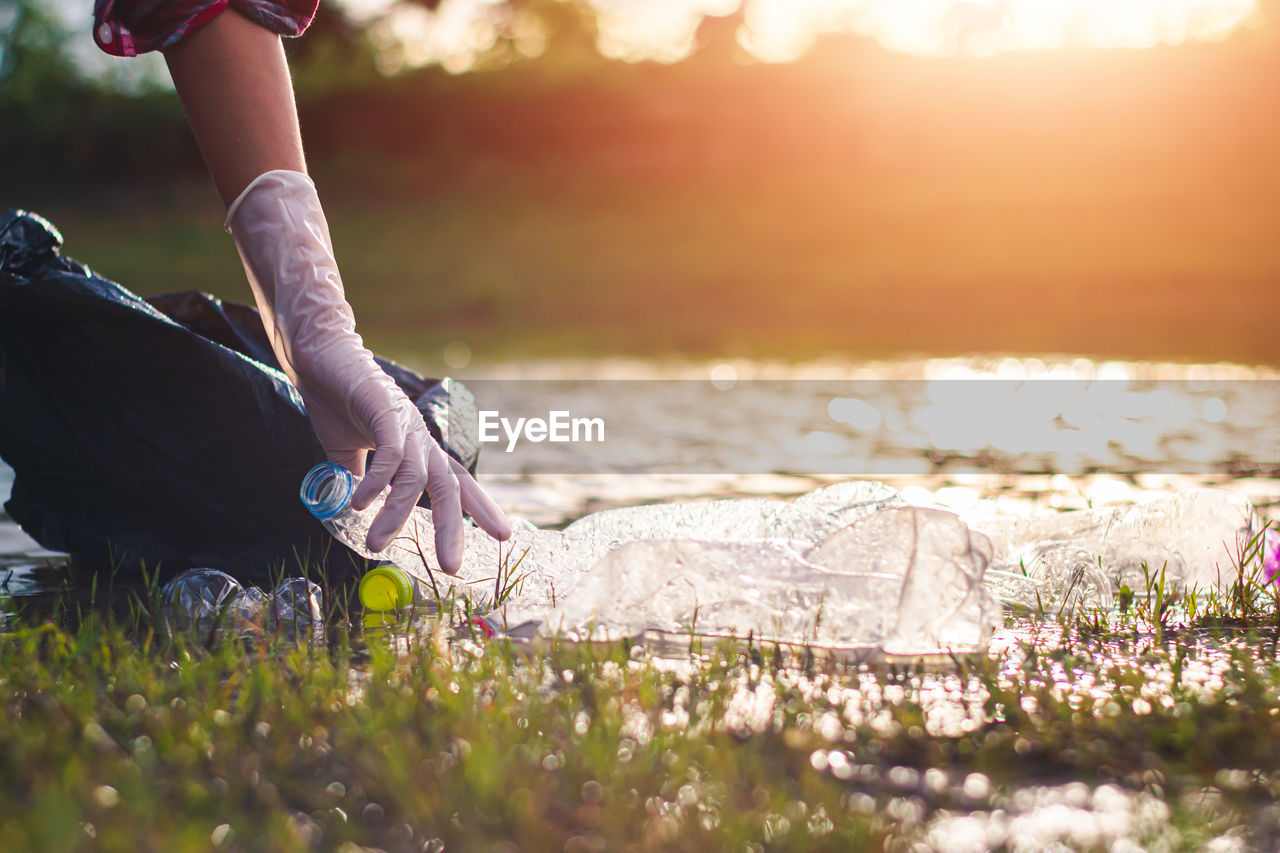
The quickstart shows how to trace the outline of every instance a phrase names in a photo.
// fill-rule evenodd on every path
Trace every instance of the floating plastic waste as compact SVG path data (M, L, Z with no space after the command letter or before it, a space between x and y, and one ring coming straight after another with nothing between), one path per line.
M823 488L791 501L760 499L717 500L654 505L607 510L586 516L565 528L565 536L621 542L647 538L690 538L715 540L788 539L812 543L850 523L880 509L902 505L902 499L896 490L879 483L864 481L850 481Z
M547 531L516 521L511 539L501 544L474 526L466 530L463 566L455 577L438 571L430 511L417 506L399 537L381 553L369 552L365 544L368 527L381 506L381 498L359 513L348 505L356 480L346 470L327 462L314 468L305 478L301 492L303 502L341 542L366 557L392 562L417 580L420 590L438 590L442 596L468 594L484 609L507 597L506 617L513 624L545 617L603 556L628 542L644 539L694 539L710 541L773 542L804 551L826 535L881 508L901 504L897 491L876 482L848 482L821 489L793 502L759 499L688 502L610 510L589 515L560 531Z
M323 593L319 585L304 578L283 578L268 597L270 605L270 613L276 625L310 625L319 624L323 618L322 605Z
M285 627L318 625L322 618L322 591L317 584L303 578L285 578L268 594L256 587L245 588L234 578L224 572L209 568L196 568L185 571L172 579L162 588L160 599L163 623L170 632L192 631L202 633L217 629L236 631L249 631L271 626Z
M1143 564L1181 586L1210 586L1227 579L1258 527L1249 501L1228 492L1207 489L1184 492L1136 506L974 522L972 528L952 512L904 505L896 490L875 482L851 481L820 489L791 501L754 499L689 502L608 510L586 516L557 533L515 520L512 539L500 544L476 528L468 529L462 570L453 578L436 570L429 510L418 509L401 539L377 557L392 560L418 581L418 587L471 598L472 612L489 612L490 625L525 636L560 634L579 639L616 638L646 634L756 637L767 640L911 655L980 650L1000 617L1001 603L1059 608L1085 602L1111 607L1119 583L1143 590ZM359 552L376 505L362 514L348 513L329 529ZM354 486L349 475L306 488L303 500L344 503Z
M975 650L988 639L1000 608L983 592L982 577L991 554L990 542L974 534L952 513L931 509L905 507L878 511L841 529L804 555L781 540L718 542L683 539L633 541L613 551L593 567L562 604L547 616L541 631L594 639L621 637L651 631L705 635L755 636L763 639L841 647L880 647L887 652L901 654Z
M494 622L509 627L538 621L542 633L561 632L584 638L633 636L648 631L748 636L834 646L883 648L908 653L977 648L987 639L999 609L982 591L982 577L992 549L949 512L902 507L898 492L879 483L851 482L820 489L794 501L756 499L691 502L611 510L589 515L558 533L516 522L510 541L500 544L478 530L468 530L462 570L452 578L435 569L429 510L415 509L420 536L414 536L412 519L406 534L418 542L392 545L381 554L427 585L433 581L442 594L467 593L483 608L505 599ZM361 514L333 507L345 504L353 487L347 476L315 470L304 487L303 498L342 541L362 553L364 535L377 505Z
M237 580L225 573L214 569L196 568L184 572L167 583L161 590L161 609L170 630L181 631L193 630L201 632L211 630L220 619L224 625L235 620L251 621L262 617L261 601L255 597L245 595L245 590Z
M1121 583L1140 593L1145 589L1144 564L1153 576L1166 572L1166 583L1206 589L1232 581L1243 554L1261 528L1247 498L1219 489L1197 489L1180 492L1138 505L1047 514L1025 518L975 522L974 528L991 538L994 550L991 578L998 596L1007 603L1035 606L1035 589L1041 592L1041 603L1062 607L1064 595L1108 607Z

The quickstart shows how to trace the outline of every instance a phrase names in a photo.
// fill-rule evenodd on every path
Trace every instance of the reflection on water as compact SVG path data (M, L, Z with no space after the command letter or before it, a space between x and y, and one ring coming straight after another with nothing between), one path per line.
M1280 382L1262 372L1223 368L1212 374L1198 369L1081 362L1053 364L1006 359L990 365L959 361L921 362L850 371L718 365L692 372L670 369L648 380L627 369L595 375L552 378L533 372L467 380L482 408L491 410L482 424L481 440L490 442L485 461L486 474L727 474L816 473L877 478L950 472L1081 474L1103 470L1127 476L1153 473L1271 475L1280 463ZM519 423L547 419L550 412L560 412L562 438L571 438L567 424L593 422L605 427L585 440L555 440L555 436L521 436Z
M0 511L0 596L7 594L18 596L28 595L59 586L60 573L50 569L63 563L64 559L62 555L44 549L27 535L4 513ZM13 481L13 470L0 461L0 508L9 499Z

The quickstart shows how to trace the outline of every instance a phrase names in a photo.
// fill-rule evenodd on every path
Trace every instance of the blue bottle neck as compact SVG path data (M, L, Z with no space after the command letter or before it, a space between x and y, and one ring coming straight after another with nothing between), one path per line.
M332 462L326 462L315 466L308 473L302 482L300 493L301 500L311 514L321 520L332 518L341 513L348 507L354 490L354 478L350 471Z

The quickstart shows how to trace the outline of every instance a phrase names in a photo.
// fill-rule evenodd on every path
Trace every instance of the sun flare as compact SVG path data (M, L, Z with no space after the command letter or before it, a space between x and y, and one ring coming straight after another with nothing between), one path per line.
M823 34L844 32L871 38L890 50L925 56L986 56L1015 51L1047 50L1071 46L1136 49L1224 38L1258 16L1258 0L582 0L595 14L598 50L607 57L629 61L678 62L696 50L700 26L708 16L742 15L736 36L739 47L760 61L785 62L800 58ZM455 73L470 70L504 36L525 56L538 56L546 47L548 37L535 11L505 5L499 0L443 0L436 11L402 0L342 0L354 15L380 18L371 31L384 55L386 73L436 63Z
M750 0L745 9L745 23L739 35L742 45L761 60L786 61L799 57L823 32L846 31L872 37L889 49L922 55L990 55L1002 52L1053 49L1073 45L1102 48L1150 48L1158 45L1221 39L1249 20L1256 11L1256 0L801 0Z

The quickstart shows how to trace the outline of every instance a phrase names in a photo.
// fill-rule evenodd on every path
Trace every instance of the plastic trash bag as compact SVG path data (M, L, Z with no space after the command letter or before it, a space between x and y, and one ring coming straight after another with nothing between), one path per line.
M190 291L144 300L59 253L63 238L51 224L35 214L14 209L0 217L0 456L16 471L7 513L46 549L69 552L76 563L88 569L134 571L143 565L170 575L194 566L217 567L246 581L265 582L270 574L304 559L312 576L322 568L331 580L354 576L363 562L334 542L297 499L298 484L311 466L324 459L295 389L278 370L256 310ZM425 379L382 359L378 361L422 411L432 434L446 450L473 471L478 453L473 399L460 383Z

